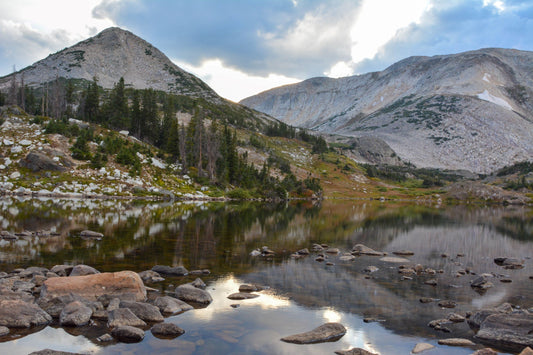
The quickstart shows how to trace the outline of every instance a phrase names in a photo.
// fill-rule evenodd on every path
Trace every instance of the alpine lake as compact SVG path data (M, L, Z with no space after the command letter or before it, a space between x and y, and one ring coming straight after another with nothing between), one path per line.
M96 339L109 331L105 322L94 321L83 327L61 327L56 319L46 327L10 330L10 334L0 338L0 354L25 354L44 349L97 354L327 354L356 347L380 354L410 354L417 343L424 342L435 346L428 354L470 354L482 346L466 322L449 324L447 333L428 327L429 321L444 318L451 312L462 314L508 302L514 306L529 310L533 304L533 209L524 206L444 205L352 200L294 201L281 204L183 201L173 202L150 202L134 200L34 199L3 197L0 201L0 230L16 233L25 231L40 232L10 240L0 239L0 271L10 272L18 268L37 266L49 268L59 264L87 264L102 272L150 270L155 265L183 266L189 270L210 270L209 274L198 276L165 277L164 281L145 285L165 294L173 291L176 286L202 278L213 299L211 304L165 318L186 331L175 339L159 339L146 329L144 339L139 343L101 342ZM437 272L404 277L399 271L400 264L383 260L382 256L359 255L350 260L343 260L357 243L392 256L394 251L407 250L414 252L404 264L420 264ZM292 334L305 332L328 322L339 322L347 328L346 334L337 341L305 345L286 343L279 339ZM227 299L228 294L237 292L242 283L268 286L257 298L238 301ZM492 274L493 287L481 292L471 287L471 281L483 273ZM495 257L510 257L524 260L523 268L507 270L493 262ZM443 338L466 338L478 343L473 347L453 347L437 344ZM454 309L439 307L438 302L420 303L422 297L453 301L456 305ZM81 238L80 232L87 229L105 234L101 240ZM313 244L323 244L325 249L339 248L339 253L313 251ZM251 252L266 246L276 254L252 256ZM295 257L292 253L308 247L310 254ZM364 271L369 266L375 266L378 271ZM315 260L322 252L326 260ZM435 278L436 285L425 284Z

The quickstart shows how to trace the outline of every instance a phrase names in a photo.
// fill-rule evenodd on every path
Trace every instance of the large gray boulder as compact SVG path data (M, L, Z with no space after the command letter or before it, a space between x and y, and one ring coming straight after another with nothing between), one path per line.
M28 328L34 326L39 326L48 324L52 320L51 316L35 304L26 302L21 300L0 300L0 326L5 326L9 328Z
M168 296L161 296L163 297L158 297L153 301L154 306L158 307L161 312L165 314L175 314L193 309L193 307L185 302L176 298Z
M210 294L206 291L195 287L189 284L179 285L175 290L175 296L179 299L186 302L193 302L203 304L208 304L212 302L212 298Z
M533 348L533 314L524 313L498 314L489 315L482 323L478 333L474 336L485 344L499 348L517 352L528 346Z
M152 334L157 337L166 338L174 338L185 333L185 331L181 328L175 324L171 323L159 323L154 325L151 329Z
M116 327L112 330L111 335L116 339L122 342L130 343L139 342L143 340L144 336L144 330L131 326L124 325L126 326L120 326Z
M43 153L38 151L31 151L28 155L19 161L19 166L29 169L34 172L43 171L43 170L50 171L59 171L61 172L66 171L66 168Z
M122 308L127 308L131 310L136 316L146 322L161 322L165 320L161 313L158 307L147 303L126 301L121 301L119 307Z
M188 275L188 271L185 267L181 266L173 267L162 265L157 265L152 268L152 271L154 271L160 274L168 275L173 276L183 276Z
M281 340L285 342L299 344L307 344L336 341L343 337L347 330L342 324L338 323L326 323L310 331L303 333L296 334L282 338Z
M68 326L82 326L88 324L93 313L92 309L79 301L75 301L70 303L61 311L59 319L61 325Z
M69 277L78 276L83 276L88 275L99 274L100 272L91 266L80 264L73 267L69 275Z
M135 315L130 309L126 308L120 308L109 312L108 323L108 327L112 328L113 327L125 326L140 327L147 327L146 323Z

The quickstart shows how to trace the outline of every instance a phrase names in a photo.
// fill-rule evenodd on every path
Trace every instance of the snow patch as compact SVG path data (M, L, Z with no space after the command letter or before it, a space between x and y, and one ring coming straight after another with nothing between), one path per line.
M492 95L487 91L489 90L485 90L484 92L477 95L479 99L487 101L495 104L505 108L509 110L512 110L512 106L506 101L503 99L496 96Z
M490 79L491 75L487 73L484 73L483 79L481 80L483 80L490 83Z

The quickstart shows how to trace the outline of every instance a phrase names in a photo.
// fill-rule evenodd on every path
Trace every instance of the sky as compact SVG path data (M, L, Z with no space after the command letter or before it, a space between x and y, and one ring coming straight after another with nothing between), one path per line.
M154 45L179 66L201 78L221 96L236 101L273 87L292 83L318 76L341 77L382 70L400 60L415 55L427 56L449 54L489 47L510 48L533 51L533 1L527 0L164 0L1 0L0 5L0 77L29 65L51 54L96 34L109 26L117 26L130 31Z

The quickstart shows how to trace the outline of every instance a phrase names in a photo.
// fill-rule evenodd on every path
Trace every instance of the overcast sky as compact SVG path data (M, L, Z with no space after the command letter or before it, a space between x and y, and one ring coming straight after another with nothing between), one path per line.
M397 61L412 55L429 55L448 54L488 47L497 47L533 50L533 0L211 0L8 0L0 2L0 76L11 74L14 65L20 69L55 52L96 34L107 27L116 26L129 30L156 46L178 65L203 79L222 96L235 101L273 87L317 76L339 77L381 70Z

